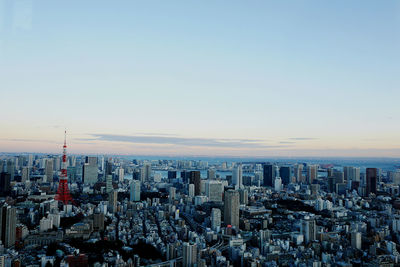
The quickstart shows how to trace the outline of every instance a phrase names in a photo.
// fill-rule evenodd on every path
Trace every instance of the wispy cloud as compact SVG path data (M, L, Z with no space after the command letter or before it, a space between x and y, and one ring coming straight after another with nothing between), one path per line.
M297 142L289 141L281 141L278 143L283 144L294 144Z
M7 138L3 139L0 139L1 140L15 142L31 142L48 143L55 143L57 142L48 140L40 139L33 139L17 138Z
M296 137L292 138L288 138L291 140L303 141L306 140L318 140L318 138L306 137Z
M159 135L137 135L129 136L125 135L105 134L90 134L91 137L87 138L80 138L74 140L85 141L99 141L122 142L132 143L139 144L162 144L171 145L190 146L213 147L236 148L274 148L285 147L281 145L266 145L263 140L249 139L226 139L204 138L188 138L175 136Z

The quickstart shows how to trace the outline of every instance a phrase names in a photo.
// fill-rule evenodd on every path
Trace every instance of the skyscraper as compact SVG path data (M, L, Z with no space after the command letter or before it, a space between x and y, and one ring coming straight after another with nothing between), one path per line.
M351 246L356 249L361 249L362 247L362 237L360 232L352 232L351 235Z
M275 191L280 192L282 189L282 179L280 177L276 177L274 181L274 189Z
M124 180L124 169L122 166L118 168L118 178L119 182L123 182Z
M12 160L8 160L7 163L6 168L7 166L7 168L6 172L10 174L10 177L11 181L14 181L15 173L15 166L13 158Z
M294 175L296 178L297 182L303 182L303 174L302 176L303 168L303 164L297 164L296 166L295 164L294 171Z
M2 195L6 195L9 194L11 187L10 189L11 175L9 173L3 172L0 175L0 191Z
M268 186L271 187L273 186L274 170L273 165L269 164L264 164L263 167L263 172L264 186Z
M184 242L183 245L183 267L192 267L196 265L197 263L197 245L195 244L190 244L186 242Z
M207 197L208 197L209 201L218 202L222 202L222 195L223 187L221 182L220 181L212 180L207 180L205 185L205 189Z
M176 188L174 187L170 187L169 190L169 199L170 203L173 203L175 201L176 197Z
M110 212L115 213L117 211L117 207L118 193L115 189L108 194L108 207L110 211Z
M194 184L189 184L188 187L188 193L189 197L194 197L195 195L195 188Z
M290 183L291 173L291 167L289 166L284 166L280 167L280 169L279 174L282 180L282 182L284 185L288 185Z
M106 183L106 193L111 193L109 192L113 191L113 182L112 175L108 174L107 174L105 179Z
M236 190L243 188L242 168L242 164L237 164L232 170L232 183L235 187Z
M46 159L45 167L45 171L46 179L43 179L43 182L52 182L53 180L53 175L54 165L53 167L54 160L51 158L47 158L49 159Z
M224 221L226 225L231 225L236 227L239 228L239 207L240 203L239 198L239 192L234 190L228 190L225 192L224 211Z
M194 184L195 188L195 196L201 195L201 182L200 171L191 171L190 174L190 183Z
M151 164L149 163L144 163L144 164L141 169L141 181L144 182L149 182L151 177Z
M316 238L316 224L314 219L306 218L301 221L301 234L305 235L304 236L305 243L309 244L307 243L314 241Z
M141 189L141 182L138 180L133 180L130 185L130 201L136 201L134 202L140 201Z
M308 184L312 184L315 179L318 178L318 165L307 165L307 182Z
M24 183L30 179L29 176L29 167L24 167L22 168L21 177L21 182Z
M214 179L216 178L215 169L211 168L207 170L207 179Z
M221 224L221 210L217 208L212 208L211 213L211 229L215 231L216 231L220 228Z
M97 157L86 157L86 161L84 165L83 166L83 181L85 184L89 184L92 185L98 182L98 174Z
M6 204L5 204L1 207L0 212L0 237L3 244L7 248L15 245L16 229L16 209Z
M376 168L367 168L366 171L366 196L369 196L370 193L372 193L376 194L377 190L377 186L378 172Z

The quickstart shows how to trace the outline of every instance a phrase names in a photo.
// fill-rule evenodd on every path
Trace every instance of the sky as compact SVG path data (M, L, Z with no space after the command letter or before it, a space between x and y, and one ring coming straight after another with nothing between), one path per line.
M324 157L400 157L400 0L281 1L165 0L128 1L76 0L64 1L42 0L0 0L0 152L30 152L61 153L66 128L69 153L140 155L161 155L279 157L319 156Z

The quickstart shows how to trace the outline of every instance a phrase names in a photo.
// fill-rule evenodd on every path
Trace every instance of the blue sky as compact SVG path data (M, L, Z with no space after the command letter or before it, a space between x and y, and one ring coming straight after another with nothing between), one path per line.
M0 0L0 68L1 112L0 151L58 152L64 128L68 128L71 151L79 153L93 153L260 156L373 156L400 157L399 97L400 93L400 1L97 1Z

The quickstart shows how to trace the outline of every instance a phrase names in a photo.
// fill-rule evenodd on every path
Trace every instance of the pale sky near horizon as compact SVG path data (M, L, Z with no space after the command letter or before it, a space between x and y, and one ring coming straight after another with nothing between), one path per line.
M61 152L64 128L68 131L69 151L73 153L97 153L159 155L254 156L339 156L400 157L400 1L341 0L337 1L154 1L100 1L0 0L0 152Z

